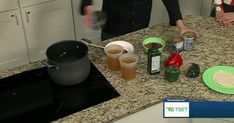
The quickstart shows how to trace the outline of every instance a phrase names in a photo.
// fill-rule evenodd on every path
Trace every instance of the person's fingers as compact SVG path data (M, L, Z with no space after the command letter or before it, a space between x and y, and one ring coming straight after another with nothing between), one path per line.
M222 26L224 26L223 22L221 22L225 19L224 18L223 16L218 16L220 17L216 17L216 21Z
M222 26L223 26L223 25L222 21L218 20L219 25Z
M232 26L232 21L234 21L234 14L232 13L216 13L216 21L220 23L219 24L227 28Z
M223 15L221 14L217 14L216 17L217 18L221 17Z
M226 28L230 27L229 26L227 22L227 20L222 20L221 23L221 25L225 27Z
M234 13L229 12L229 13L226 14L226 15L230 21L234 21Z
M228 17L224 15L225 16L221 16L217 19L220 21L223 21L228 20Z
M230 26L226 23L223 23L224 27L227 28Z
M221 25L227 28L227 26L228 28L230 24L229 23L228 24L229 20L228 16L224 15L222 16L220 16L217 20L220 24Z
M232 26L232 22L230 20L227 20L223 21L223 24L226 26L224 27L228 27L227 28Z
M187 30L190 31L194 33L196 37L199 37L198 33L194 30L192 29Z
M196 38L200 37L199 36L198 34L195 30L191 29L186 29L188 28L184 29L180 31L180 35L182 36L187 32L193 32L194 33Z
M216 12L216 18L218 18L222 16L224 15L222 14L226 14L222 11L218 12Z
M199 35L195 30L194 32L197 38L199 37Z

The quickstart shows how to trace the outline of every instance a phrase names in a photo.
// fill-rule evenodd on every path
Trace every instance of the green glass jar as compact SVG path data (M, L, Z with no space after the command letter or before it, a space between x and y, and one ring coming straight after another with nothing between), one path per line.
M152 44L152 49L151 47L148 51L148 64L147 69L150 75L159 74L160 72L160 55L161 55L160 51L159 51L157 46L156 44Z
M170 67L166 67L165 70L164 76L167 81L172 82L177 81L179 77L180 73L180 72L179 68L178 68L174 66L168 66Z

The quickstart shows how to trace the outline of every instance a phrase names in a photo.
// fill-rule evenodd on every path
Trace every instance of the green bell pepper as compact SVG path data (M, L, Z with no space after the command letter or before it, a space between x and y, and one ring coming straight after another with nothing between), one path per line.
M168 66L170 67L166 67L164 75L165 79L170 82L173 82L178 80L180 73L180 72L179 68L178 68L174 66Z
M192 63L192 64L189 68L186 75L187 77L194 78L198 77L200 73L200 68L198 64L194 63Z

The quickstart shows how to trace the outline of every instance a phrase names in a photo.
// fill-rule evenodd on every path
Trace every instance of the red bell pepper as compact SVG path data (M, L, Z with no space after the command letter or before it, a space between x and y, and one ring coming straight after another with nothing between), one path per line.
M183 64L183 60L179 53L175 53L171 54L171 55L167 60L165 64L165 67L172 66L178 67L178 68Z

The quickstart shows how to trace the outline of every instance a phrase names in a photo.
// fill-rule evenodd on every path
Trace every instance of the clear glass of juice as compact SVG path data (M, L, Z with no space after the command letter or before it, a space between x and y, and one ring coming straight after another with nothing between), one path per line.
M127 53L120 55L119 59L121 68L121 74L122 78L128 81L135 79L136 75L136 65L138 60L138 56L134 54L130 53Z
M119 57L123 52L124 51L122 47L122 46L116 44L112 44L110 45L109 45L106 47L104 49L107 56L107 64L109 69L113 71L118 71L120 70L120 66Z

